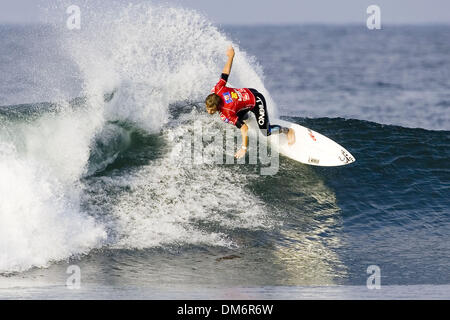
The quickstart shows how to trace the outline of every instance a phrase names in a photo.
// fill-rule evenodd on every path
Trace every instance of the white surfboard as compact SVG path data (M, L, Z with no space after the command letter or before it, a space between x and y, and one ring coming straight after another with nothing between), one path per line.
M297 124L279 119L271 120L271 125L278 125L294 129L296 138L294 145L288 145L286 134L281 134L277 137L274 135L269 137L272 148L276 148L280 153L292 159L302 163L317 166L340 166L349 164L356 161L350 152L329 138L315 131ZM251 121L246 121L250 128L260 131L253 117Z

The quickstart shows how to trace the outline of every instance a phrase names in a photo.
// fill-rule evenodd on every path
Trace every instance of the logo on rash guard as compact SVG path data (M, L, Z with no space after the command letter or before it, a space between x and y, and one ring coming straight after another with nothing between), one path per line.
M227 123L229 122L229 119L227 118L222 114L220 116L223 121Z
M250 99L249 95L245 90L244 88L239 88L241 89L236 89L239 96L239 100L242 101L248 101Z
M226 103L229 104L227 103L232 103L233 101L230 95L230 93L226 92L222 94L224 95L223 96L224 98Z

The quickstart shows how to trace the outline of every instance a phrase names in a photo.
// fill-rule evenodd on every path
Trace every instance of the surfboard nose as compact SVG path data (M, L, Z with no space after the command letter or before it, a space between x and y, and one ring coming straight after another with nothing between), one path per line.
M342 148L341 151L341 153L338 158L342 163L344 165L352 163L356 161L355 157L348 151L346 149Z

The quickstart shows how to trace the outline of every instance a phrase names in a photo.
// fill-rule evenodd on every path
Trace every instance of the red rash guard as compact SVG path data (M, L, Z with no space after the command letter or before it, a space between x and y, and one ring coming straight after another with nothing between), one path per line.
M228 75L222 73L222 77L212 90L212 92L220 96L221 100L220 105L218 109L221 119L226 122L235 125L239 128L244 124L239 120L237 113L246 109L252 109L255 105L255 98L252 92L247 88L239 88L241 89L226 87Z

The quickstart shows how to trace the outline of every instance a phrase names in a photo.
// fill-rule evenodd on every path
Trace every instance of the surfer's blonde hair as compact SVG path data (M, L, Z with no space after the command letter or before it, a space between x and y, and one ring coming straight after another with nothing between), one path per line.
M205 100L206 108L209 111L217 111L218 108L221 100L220 96L214 93L208 95Z

